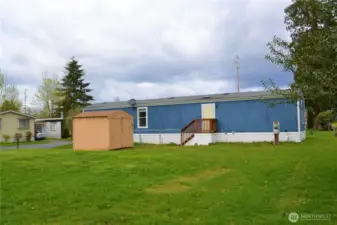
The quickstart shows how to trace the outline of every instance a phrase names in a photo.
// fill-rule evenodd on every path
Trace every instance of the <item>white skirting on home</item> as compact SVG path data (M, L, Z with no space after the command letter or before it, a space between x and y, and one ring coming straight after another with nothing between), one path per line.
M252 142L272 142L274 139L274 134L271 132L260 133L256 132L257 133L205 133L197 134L185 145L207 145L211 143L222 142L243 142L247 143ZM181 143L181 137L180 133L166 133L164 134L134 134L134 141L139 143L160 144L168 144L172 143L179 144ZM299 142L303 141L306 137L305 131L301 132L280 132L279 138L280 142Z
M215 139L215 142L243 142L247 143L254 142L270 142L274 141L274 136L273 132L265 132L261 133L217 133L213 134ZM280 142L299 142L300 139L299 132L280 132L279 139Z
M181 140L180 142L181 137L180 133L173 133L157 134L159 133L153 134L141 134L137 133L139 134L134 134L134 142L144 143L155 144L169 144L171 143L180 144Z
M216 141L214 134L210 133L201 133L199 134L195 134L194 138L192 138L189 142L185 144L186 146L197 145L207 145L211 143L215 143Z

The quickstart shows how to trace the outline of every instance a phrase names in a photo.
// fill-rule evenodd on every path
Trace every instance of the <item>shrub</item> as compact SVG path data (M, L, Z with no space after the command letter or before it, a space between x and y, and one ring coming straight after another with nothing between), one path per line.
M27 142L31 142L32 138L32 132L28 131L26 133L26 140Z
M62 135L61 135L63 139L65 139L69 137L70 137L69 130L70 129L65 128L63 129L62 130Z
M171 142L166 145L171 146L177 146L179 145L173 142Z
M331 124L331 125L333 129L337 129L337 121L336 121Z
M331 125L333 130L334 130L334 134L337 138L337 121L335 123L334 121Z
M20 133L15 133L14 138L16 142L21 140L22 136L22 134Z
M3 135L3 138L6 143L9 141L10 137L9 135Z
M316 128L325 130L329 130L330 128L331 123L334 119L335 115L334 115L333 111L329 110L328 111L320 112L316 117L316 122L315 120L316 126Z

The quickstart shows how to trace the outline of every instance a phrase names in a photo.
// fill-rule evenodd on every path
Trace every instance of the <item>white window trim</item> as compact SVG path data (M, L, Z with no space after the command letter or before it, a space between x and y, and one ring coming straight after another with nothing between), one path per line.
M147 129L148 127L148 107L138 107L137 110L137 128L142 129ZM140 110L144 110L145 108L146 114L146 126L140 126L139 113Z
M22 130L26 129L30 129L30 119L24 118L18 118L18 129L22 129ZM21 128L20 125L20 120L28 120L28 127Z

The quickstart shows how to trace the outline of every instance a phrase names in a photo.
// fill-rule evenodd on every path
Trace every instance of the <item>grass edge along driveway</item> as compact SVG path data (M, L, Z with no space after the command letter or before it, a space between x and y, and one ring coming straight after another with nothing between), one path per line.
M18 144L20 145L28 145L43 144L49 143L52 141L48 139L44 139L46 140L33 141L27 142L29 141L22 141ZM0 142L0 145L3 146L16 146L17 144L16 142Z

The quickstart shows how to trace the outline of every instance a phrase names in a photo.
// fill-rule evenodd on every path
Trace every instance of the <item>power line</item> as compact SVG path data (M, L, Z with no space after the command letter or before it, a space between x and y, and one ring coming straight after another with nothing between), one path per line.
M236 62L235 60L236 66L236 70L237 84L237 92L240 92L240 83L239 68L239 56L236 55Z

